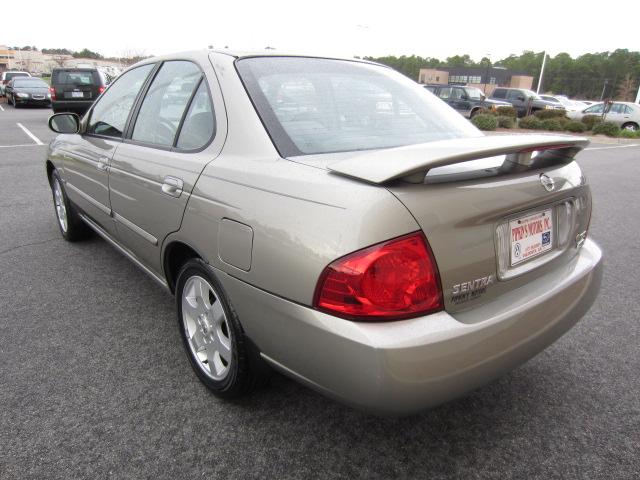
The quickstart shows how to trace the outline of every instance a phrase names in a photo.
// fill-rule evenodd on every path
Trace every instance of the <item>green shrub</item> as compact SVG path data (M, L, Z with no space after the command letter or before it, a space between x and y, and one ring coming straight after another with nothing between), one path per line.
M515 124L515 120L513 117L504 115L499 115L498 117L497 115L498 126L502 128L509 128L507 129L513 128Z
M603 122L601 116L597 115L584 115L581 120L586 126L588 130L593 130L595 124Z
M470 120L474 125L481 130L495 130L498 125L498 121L496 116L489 114L477 114Z
M565 124L564 129L571 132L577 133L581 133L587 130L587 126L583 123L578 121L570 121Z
M563 117L565 117L566 113L565 109L546 109L542 110L538 110L533 113L538 118L542 120Z
M636 131L624 129L623 128L620 132L619 137L624 138L630 138L635 139L640 138L640 130Z
M520 128L538 130L542 128L542 121L534 116L530 115L522 118L519 120L518 125Z
M500 106L495 110L498 116L517 117L517 112L515 108L510 106Z
M607 136L613 137L617 137L620 133L620 129L616 123L610 122L604 122L596 124L593 128L593 134L603 134Z
M546 119L541 121L542 129L552 131L560 131L564 130L563 125L563 123L558 119L553 118L549 119Z
M477 115L495 115L495 112L492 111L486 108L478 108L472 112L472 116L474 117Z

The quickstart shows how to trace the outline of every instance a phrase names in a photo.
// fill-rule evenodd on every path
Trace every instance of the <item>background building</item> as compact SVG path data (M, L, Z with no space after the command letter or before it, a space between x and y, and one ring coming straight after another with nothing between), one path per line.
M521 72L516 72L500 67L441 67L437 69L429 68L420 69L418 82L422 84L463 84L479 88L485 92L488 97L490 95L497 86L505 87L532 89L533 77Z

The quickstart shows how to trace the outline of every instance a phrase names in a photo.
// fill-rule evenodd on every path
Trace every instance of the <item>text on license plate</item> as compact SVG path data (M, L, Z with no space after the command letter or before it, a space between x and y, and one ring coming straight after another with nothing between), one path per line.
M83 98L84 96L84 92L77 92L73 91L75 92L71 92L71 96L74 98Z
M511 267L550 250L553 248L553 226L552 209L537 212L537 213L511 220L509 223L511 254Z

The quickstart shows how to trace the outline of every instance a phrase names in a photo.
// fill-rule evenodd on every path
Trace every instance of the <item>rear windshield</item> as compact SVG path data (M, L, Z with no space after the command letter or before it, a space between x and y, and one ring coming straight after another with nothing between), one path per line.
M17 72L13 72L15 73L6 73L5 76L6 80L8 81L14 78L19 77L29 77L29 74L25 73Z
M61 71L55 71L52 83L59 84L85 85L89 85L94 84L93 71L69 71L63 70Z
M14 87L25 87L36 88L41 87L48 88L48 84L42 80L34 78L23 78L25 79L19 78L21 79L17 79L13 82Z
M421 86L389 68L357 62L325 59L286 57L255 57L236 61L238 71L257 110L280 154L285 157L301 155L386 148L477 135L478 131L461 116Z

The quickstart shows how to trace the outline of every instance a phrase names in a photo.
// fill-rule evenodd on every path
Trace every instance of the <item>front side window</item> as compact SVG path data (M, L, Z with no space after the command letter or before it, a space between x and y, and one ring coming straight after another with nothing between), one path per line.
M591 114L599 114L603 113L603 104L599 104L590 107L585 110L584 109L584 113Z
M93 108L86 133L121 138L132 106L147 77L154 66L153 64L138 67L128 71L121 75L99 99Z
M177 130L186 108L202 76L201 71L194 63L186 61L169 61L164 63L152 83L145 97L139 112L132 135L132 140L163 146L173 146Z
M506 98L506 90L502 89L496 89L493 94L492 96L495 98Z
M478 136L478 131L456 112L426 92L423 87L389 68L358 62L298 57L257 57L237 60L236 66L243 82L278 151L285 157L300 155L387 148L453 138Z

